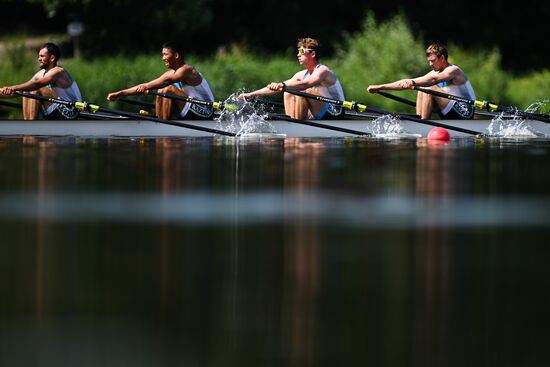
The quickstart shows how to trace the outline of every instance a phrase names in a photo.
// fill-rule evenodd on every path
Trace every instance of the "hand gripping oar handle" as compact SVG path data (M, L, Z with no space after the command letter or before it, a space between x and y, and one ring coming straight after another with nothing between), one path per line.
M521 116L526 118L533 119L545 122L550 124L550 117L541 116L540 114L526 112L510 107L505 106L501 106L491 103L487 101L481 101L469 99L425 88L415 86L410 89L412 89L429 94L440 97L465 103L470 104L479 109L484 109L491 112L504 112L512 114L517 114Z
M481 132L436 122L429 120L425 120L402 114L389 112L381 109L352 101L341 101L328 98L303 92L291 90L287 88L282 89L286 92L308 98L339 105L349 109L352 109L359 112L369 111L384 115L390 115L403 120L407 120L423 124L440 127L460 132L475 135L483 134Z
M74 106L82 111L93 112L104 112L137 119L146 120L159 123L180 127L216 134L230 136L234 137L237 134L221 130L213 129L201 126L193 125L182 122L170 120L164 120L154 117L145 115L141 115L124 111L111 109L86 102L73 102L32 94L16 91L15 93L21 96L53 103L56 103L65 105Z

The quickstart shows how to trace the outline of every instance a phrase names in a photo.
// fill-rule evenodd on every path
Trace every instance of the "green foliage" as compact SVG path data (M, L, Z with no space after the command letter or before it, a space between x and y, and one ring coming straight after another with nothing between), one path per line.
M449 52L449 62L460 66L470 79L476 93L476 99L481 100L488 100L500 103L508 103L505 93L510 77L505 74L501 67L501 60L500 53L497 49L489 50L485 49L481 50L473 50L467 51L455 45L448 46Z
M276 56L267 58L258 56L234 46L227 51L219 52L214 58L197 60L195 64L201 71L209 81L217 99L222 99L240 90L252 90L260 88L272 81L278 81L287 79L300 69L300 67L295 59L282 56Z
M366 89L368 85L422 75L430 70L424 55L425 43L413 34L404 16L400 15L379 24L370 13L358 33L345 35L343 43L334 57L320 60L335 71L342 83L347 100L355 100L394 111L411 112L413 108L378 95L367 94ZM289 78L302 68L297 62L294 47L283 54L269 56L256 54L239 45L233 45L221 50L211 57L190 56L185 59L200 70L210 83L216 99L221 100L238 91L258 89L273 81L281 81ZM500 104L527 108L531 103L550 97L550 70L544 70L517 78L502 71L499 49L466 50L456 45L449 45L449 61L462 67L472 82L478 99L490 100ZM85 100L99 104L108 104L105 98L108 93L156 78L166 70L158 53L130 57L122 55L89 59L62 59L61 64L66 67L78 82ZM0 85L10 85L28 80L36 71L35 53L26 55L20 60L20 52L14 62L0 63ZM411 91L393 92L402 97L414 100L416 94ZM108 105L115 108L133 108L122 103ZM6 109L0 106L0 114L7 115ZM144 99L152 100L151 96L143 96Z
M505 90L506 100L511 101L511 104L521 109L526 109L532 104L538 102L542 103L539 112L550 113L550 70L546 69L520 78L510 80L509 87Z
M407 77L425 74L428 70L424 54L425 47L421 41L415 38L404 16L398 15L388 21L379 24L371 12L366 18L359 33L346 35L343 47L338 49L336 58L332 67L340 78L347 98L362 101L372 101L379 106L396 109L404 109L403 105L376 95L369 95L366 91L368 85L391 81ZM413 98L413 92L403 92L400 96Z

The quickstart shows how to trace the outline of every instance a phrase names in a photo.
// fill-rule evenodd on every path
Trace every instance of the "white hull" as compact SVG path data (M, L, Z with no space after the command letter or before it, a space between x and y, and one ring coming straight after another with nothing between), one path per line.
M181 127L147 121L123 120L79 120L72 121L0 121L0 136L68 136L91 137L201 137L212 136L212 133ZM287 121L270 121L275 130L272 136L301 137L334 137L357 136L356 134L331 130L314 126L309 126ZM337 121L315 121L315 123L344 128L366 133L372 132L373 124L372 120L341 120ZM543 136L550 137L550 124L538 121L524 121L523 127L527 127L528 130L516 129L509 136L529 136L529 130L536 132L530 137ZM454 120L439 120L436 122L453 127L459 127L487 134L490 120L472 120L468 121ZM403 137L414 137L419 135L425 137L434 126L408 121L400 121L406 133L402 134ZM213 129L220 129L216 121L181 121L190 125L207 127ZM449 129L448 130L452 137L465 137L473 135ZM383 138L385 134L375 135Z

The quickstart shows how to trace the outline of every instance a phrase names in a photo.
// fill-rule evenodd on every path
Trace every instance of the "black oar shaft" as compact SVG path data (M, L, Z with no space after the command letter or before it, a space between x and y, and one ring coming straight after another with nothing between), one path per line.
M387 98L406 104L413 107L416 107L416 102L412 101L408 99L397 96L396 95L380 91L377 93Z
M477 131L449 125L429 120L425 120L407 115L389 112L381 109L354 102L344 101L340 101L299 91L289 90L285 88L284 90L287 92L308 98L314 99L340 105L350 109L354 109L358 107L362 111L369 111L385 115L391 115L402 119L433 126L442 127L447 129L469 134L478 135L483 133Z
M217 134L234 137L237 134L231 132L195 125L190 124L178 121L169 120L165 120L150 116L137 114L129 112L116 110L111 109L100 106L93 106L99 108L94 108L95 111L121 115L122 116L144 120L175 126L187 128L206 132L214 134Z
M1 101L0 99L0 105L10 107L18 108L22 108L22 106L21 104L5 101Z
M118 101L129 104L133 105L142 106L140 107L154 108L156 107L154 103L147 102L136 100L121 98L119 98Z
M425 88L415 86L414 89L421 92L444 98L464 103L470 104L477 108L481 109L485 109L492 112L504 112L512 114L516 114L529 119L533 119L545 122L550 124L550 117L546 117L539 114L522 111L512 107L495 105L486 101L481 101L469 99Z
M372 133L362 131L344 128L326 124L319 123L309 120L301 120L282 115L271 116L275 119L287 121L308 126L331 130L349 134L363 136L372 136Z
M204 101L195 99L190 97L180 96L175 94L171 94L159 92L154 90L148 90L147 94L150 94L161 97L171 99L179 100L184 102L189 103L197 104L209 107L213 107L217 109L216 104L218 103L214 102Z
M66 101L34 94L30 94L22 92L16 91L15 94L25 97L59 104L75 106L79 109L90 112L102 112L139 119L170 125L207 132L209 133L230 136L234 137L237 134L230 132L224 131L201 126L193 125L182 122L170 120L165 120L145 115L141 115L124 111L116 110L96 105L90 104L86 102L76 102Z

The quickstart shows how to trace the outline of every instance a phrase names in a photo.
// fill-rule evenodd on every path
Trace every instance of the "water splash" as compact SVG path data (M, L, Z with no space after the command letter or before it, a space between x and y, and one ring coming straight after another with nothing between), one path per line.
M405 132L405 131L401 124L399 119L394 116L390 115L383 115L370 122L368 126L368 131L376 135L385 134L400 134Z
M516 114L509 118L510 114L505 115L503 112L493 118L487 129L489 136L505 138L520 137L534 138L547 137L549 136L534 129L526 122L524 118Z
M547 99L538 100L531 104L526 110L526 112L533 113L540 113L542 110L543 112L543 107L547 106L550 102L550 99L549 99L545 98Z
M383 115L368 123L367 130L369 132L380 138L391 138L414 137L420 137L420 134L412 134L406 131L400 123L400 119L392 115Z
M225 131L233 132L240 136L241 135L253 133L276 133L275 129L272 123L266 120L268 115L263 104L259 103L240 100L236 97L243 92L239 91L229 96L225 101L225 105L232 105L236 108L224 109L217 120L217 127Z

